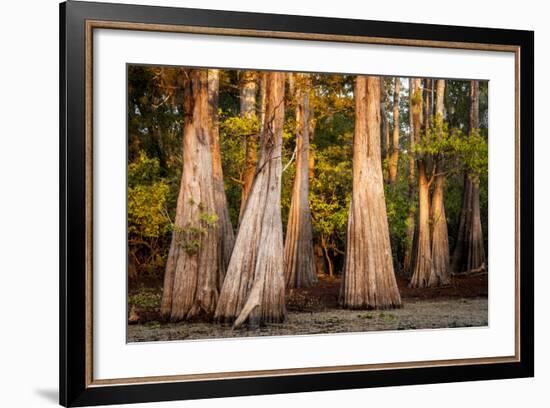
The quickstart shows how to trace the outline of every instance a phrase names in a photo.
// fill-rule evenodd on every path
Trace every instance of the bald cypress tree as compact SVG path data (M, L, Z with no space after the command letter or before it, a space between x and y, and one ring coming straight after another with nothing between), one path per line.
M239 216L239 222L241 221L248 198L255 176L257 160L258 138L258 134L252 133L244 136L245 154L245 164L241 197L241 202ZM241 75L239 91L240 103L240 114L242 118L248 121L252 121L256 119L257 115L256 106L256 95L258 88L258 74L254 71L243 71Z
M201 316L209 317L214 313L219 292L218 285L220 278L220 249L218 244L219 230L215 194L211 146L211 114L208 103L208 75L206 70L186 70L184 90L183 161L183 170L177 202L175 223L165 273L161 310L163 316L175 321Z
M285 287L283 265L283 234L281 214L281 156L284 115L284 96L285 74L278 72L268 72L266 76L266 107L260 143L260 154L255 176L237 235L234 248L221 292L215 316L219 322L234 322L234 327L238 328L244 324L255 326L267 323L282 322L286 317L285 300Z
M407 196L409 203L406 222L407 230L407 235L403 265L404 272L408 274L411 273L414 249L415 225L416 208L415 199L416 184L414 151L415 147L415 138L413 114L413 79L409 78L409 134L408 169L407 182L408 180L408 189Z
M400 132L399 109L400 79L396 77L394 80L393 107L393 128L392 132L391 155L389 156L388 171L388 182L391 184L395 184L397 180L398 171L399 155L399 136Z
M230 218L229 213L223 175L220 145L219 122L218 118L219 84L219 70L215 69L208 70L208 95L210 114L211 146L213 170L215 204L218 221L218 233L219 259L220 265L218 271L218 287L220 290L227 267L232 253L234 242L234 233Z
M310 286L317 280L315 268L315 261L313 249L313 235L311 213L309 203L309 169L310 115L310 80L308 75L297 75L295 87L296 113L296 171L293 186L291 203L286 231L284 256L285 264L285 278L287 288L305 287Z
M478 271L486 269L486 260L481 222L479 194L479 180L476 175L466 172L464 179L463 197L459 222L458 232L455 246L453 252L453 270L458 273L474 271ZM472 80L470 83L470 101L469 128L470 134L478 130L479 126L479 81Z
M430 183L429 179L427 158L425 154L418 154L416 158L417 171L418 201L417 232L417 238L414 257L412 277L410 283L410 287L429 287L430 278L434 272L433 267L431 250L430 227ZM416 78L412 80L413 89L412 105L413 125L413 130L416 144L420 143L428 128L429 128L430 104L429 94L426 92L423 98L423 90L429 87L429 83L425 81L423 89L421 80ZM421 113L424 106L424 112L421 117ZM424 132L422 132L422 125L424 125ZM424 123L421 122L423 117Z
M356 309L385 308L399 307L401 302L393 267L385 200L380 148L380 77L357 76L355 83L355 129L353 145L353 186L348 221L347 233L346 256L341 289L341 303L343 307Z
M451 274L450 265L449 244L447 223L444 200L445 174L444 161L439 157L435 157L433 165L435 166L434 172L432 200L431 204L432 246L433 272L428 283L429 286L434 286L445 285L449 283ZM445 80L437 80L435 83L435 129L436 137L443 137L441 128L445 115L445 107L444 103L445 95Z

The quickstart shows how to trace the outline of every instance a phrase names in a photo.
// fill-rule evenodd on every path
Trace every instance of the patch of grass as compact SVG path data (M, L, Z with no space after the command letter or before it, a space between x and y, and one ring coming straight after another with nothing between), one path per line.
M383 312L378 315L379 320L380 319L386 321L393 321L397 319L397 317L395 314L387 313L383 313Z
M140 310L145 310L150 311L159 309L161 304L162 294L161 292L155 289L151 288L140 288L135 294L129 295L128 300L129 308L135 307Z
M374 318L374 315L370 313L366 313L368 314L358 314L357 317L363 319L369 319L369 320Z
M148 329L157 329L161 328L161 324L157 321L153 321L146 323L144 326Z

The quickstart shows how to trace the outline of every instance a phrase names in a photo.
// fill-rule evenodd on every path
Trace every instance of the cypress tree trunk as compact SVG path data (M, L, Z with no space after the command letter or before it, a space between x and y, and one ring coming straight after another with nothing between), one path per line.
M381 79L380 92L381 97L380 104L381 128L381 135L382 139L381 144L381 156L384 163L383 168L383 175L386 180L389 177L388 170L390 159L391 152L390 137L390 131L388 122L387 117L386 109L387 101L387 95L383 78Z
M400 126L399 121L399 104L400 82L399 78L395 77L394 82L393 109L393 121L392 144L392 149L391 156L389 162L389 175L388 180L390 184L394 184L397 180L398 169L399 153L399 130Z
M434 190L432 196L432 251L434 275L430 282L430 286L435 286L450 284L450 260L448 234L444 203L444 190L445 176L436 176L434 183Z
M215 315L216 319L221 322L234 322L235 329L247 323L250 327L266 323L276 323L284 321L286 313L285 304L285 289L283 265L283 237L280 202L281 194L281 153L284 116L284 95L285 73L268 72L266 82L266 104L265 121L260 142L260 161L244 212L232 255L222 289Z
M466 173L464 181L464 191L457 239L453 254L453 269L457 272L468 272L474 270L482 270L486 269L486 259L483 240L483 233L481 223L479 199L479 180L471 175ZM471 132L479 127L479 85L478 81L471 81L470 90L470 122L469 126Z
M408 198L409 206L407 219L406 223L407 227L407 241L405 249L403 266L404 270L407 274L411 273L412 258L413 250L413 244L415 232L415 226L416 206L413 204L415 200L415 186L416 182L415 173L415 160L413 152L415 147L415 137L413 121L412 104L414 91L413 90L413 79L409 79L409 144L408 167Z
M209 317L213 314L218 297L219 263L220 256L218 243L219 229L216 219L215 193L211 149L210 111L208 105L208 76L206 70L187 70L188 77L184 87L183 169L183 173L177 203L175 224L166 267L161 311L162 315L174 321L191 318L201 315Z
M483 235L481 223L479 193L479 185L477 180L473 180L471 183L471 213L469 233L467 237L467 243L468 241L466 263L463 270L468 271L473 271L484 270L486 267L486 260L483 239Z
M325 263L325 259L323 249L319 243L314 241L314 247L315 271L316 275L323 275L327 273L327 264ZM310 144L309 155L309 179L311 180L315 175L315 151ZM315 119L311 117L309 121L309 136L310 142L313 142L315 135Z
M418 209L417 238L413 263L413 272L410 284L411 287L425 287L429 286L430 277L433 273L430 232L430 210L429 183L426 172L426 161L422 155L417 158L418 182ZM422 105L424 108L424 125L425 129L429 121L430 111L429 97L427 93L425 99L423 97L420 79L413 79L413 95L412 102L413 130L416 144L421 141L421 130L422 124L421 119Z
M266 85L267 73L263 72L259 72L259 104L257 114L259 118L260 126L260 134L262 134L265 120L266 98Z
M220 265L218 270L219 274L218 279L218 289L221 290L224 276L232 253L234 242L234 233L229 214L223 176L220 147L218 115L219 85L219 70L213 69L208 71L208 94L211 123L210 127L211 131L211 145L213 168L214 190L214 197L216 208L216 212L218 219L218 243L220 256L219 259Z
M243 184L241 196L241 200L239 218L239 224L241 221L250 191L253 183L256 170L257 158L257 150L258 146L256 134L250 134L245 136L245 168L243 176ZM242 76L240 90L240 113L242 118L250 120L254 119L256 115L257 74L253 71L243 71Z
M309 203L309 120L310 113L309 100L309 82L304 76L304 84L297 84L296 91L296 171L286 233L284 253L286 288L293 288L310 286L317 281L313 248L313 237L311 215Z
M450 281L450 262L448 233L444 202L444 194L445 178L443 164L442 160L435 160L436 172L432 197L432 204L431 208L432 212L432 254L434 275L428 284L431 286L447 285ZM442 123L445 114L444 109L445 80L436 80L436 123Z
M353 188L348 221L346 255L341 291L341 303L343 307L360 309L400 307L401 300L394 274L385 202L380 150L380 77L357 76L355 86L355 132L353 146Z
M452 270L456 273L465 271L463 268L463 260L465 249L467 232L465 231L470 224L469 219L470 214L471 192L472 191L469 177L467 173L465 173L463 183L463 192L460 215L459 216L459 222L457 231L457 235L452 257Z
M426 173L426 165L423 159L417 160L418 178L418 234L414 264L413 274L410 284L411 287L429 287L431 282L431 277L434 273L432 259L430 233L430 209L429 184Z

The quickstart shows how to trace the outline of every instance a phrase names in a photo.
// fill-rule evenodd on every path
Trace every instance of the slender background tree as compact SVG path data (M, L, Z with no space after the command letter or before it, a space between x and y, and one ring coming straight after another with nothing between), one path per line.
M479 176L467 170L464 177L464 190L457 237L455 247L453 253L453 268L455 272L467 272L484 270L486 267L486 261L482 227L481 222L480 203ZM479 130L479 81L470 81L469 137L475 136Z
M254 130L249 133L244 135L245 159L240 211L239 216L239 222L241 221L247 201L255 176L257 159L258 140L258 135ZM256 101L256 96L258 85L258 74L254 71L242 71L241 77L240 94L240 107L241 117L249 121L253 121L257 120ZM246 128L251 130L251 127Z
M388 169L388 180L390 184L395 184L397 180L398 167L399 157L399 138L400 130L399 107L400 83L400 79L396 77L394 80L393 105L393 128L392 132L391 155L389 160Z
M219 89L219 70L215 69L208 70L208 99L210 112L211 146L213 168L214 190L214 198L218 220L218 234L219 258L218 279L218 289L221 290L224 276L232 253L234 242L234 233L229 214L224 182L221 157L218 113Z
M307 75L297 75L295 87L296 109L296 171L294 179L293 190L286 232L284 254L286 287L290 288L310 286L317 281L315 269L315 263L313 249L313 236L309 196L309 167L310 111L310 103L311 81Z

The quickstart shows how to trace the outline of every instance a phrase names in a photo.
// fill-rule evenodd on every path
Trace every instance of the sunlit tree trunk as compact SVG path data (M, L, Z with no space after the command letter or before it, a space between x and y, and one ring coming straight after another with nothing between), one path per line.
M316 275L323 275L327 273L327 265L325 262L325 258L323 248L318 241L314 240L314 249L315 269ZM315 175L315 151L310 144L309 155L309 179L312 180ZM309 130L310 142L313 142L315 135L315 125L316 123L314 118L310 117L309 124Z
M444 201L444 197L445 175L442 160L437 160L434 164L436 167L431 207L432 215L432 249L433 269L434 273L429 282L429 286L447 285L450 281L450 262L448 232ZM436 80L435 116L437 125L441 125L445 115L444 101L445 89L445 80Z
M259 72L259 104L257 114L259 118L260 126L260 135L263 131L263 127L265 122L266 94L266 86L267 72Z
M409 143L408 166L408 204L409 202L408 213L406 222L407 228L407 238L404 256L403 268L408 275L411 271L411 267L413 255L413 244L415 232L415 218L416 214L415 195L415 187L416 183L415 170L415 160L414 156L415 142L415 137L412 111L413 91L413 79L409 79Z
M387 118L387 113L386 109L387 105L387 93L385 87L385 83L384 78L381 78L380 94L381 96L380 106L381 126L381 155L383 162L383 176L385 179L389 179L388 169L391 153L390 135L390 131L389 124Z
M414 263L414 269L410 284L411 287L430 287L430 277L434 274L431 253L430 226L430 210L429 183L426 171L426 165L424 159L417 160L418 180L418 234L416 246L416 253Z
M458 234L455 247L453 253L453 268L455 272L461 272L480 271L486 269L486 260L481 222L479 196L479 180L471 174L466 174L464 180L464 189L461 212L459 222ZM479 81L471 81L470 88L470 122L469 124L470 132L479 128Z
M266 102L265 121L260 142L260 157L255 178L248 199L236 239L234 248L217 306L215 317L219 322L233 322L236 329L246 323L250 326L282 322L285 318L285 288L283 264L283 235L281 215L281 154L284 117L284 95L285 73L269 72L266 79Z
M380 77L357 76L355 86L355 132L353 146L353 183L347 231L346 257L341 290L341 303L343 307L362 309L400 307L401 301L394 273L388 227L380 153Z
M430 186L427 173L427 167L425 155L419 155L416 160L418 173L418 207L417 242L416 240L412 277L410 283L410 287L428 287L433 270L431 250L430 227ZM425 97L423 97L420 79L413 79L413 95L412 102L413 130L416 144L421 142L421 116L422 106L424 103L424 124L426 129L426 124L429 120L430 108L429 97L425 91Z
M166 267L161 311L162 315L174 321L191 318L201 315L209 317L214 313L218 296L218 288L220 257L218 241L219 227L216 218L215 192L211 148L210 110L208 104L208 75L206 70L188 70L184 90L183 161L183 170L177 203L175 224Z
M394 82L393 109L393 120L392 143L392 147L391 154L388 167L388 180L390 184L394 184L397 180L398 169L399 153L399 132L400 128L399 117L399 104L400 82L399 78L395 77Z
M211 123L210 125L211 133L211 145L213 168L214 190L214 197L216 208L216 212L218 219L218 243L220 256L219 259L220 265L218 270L219 274L218 279L218 289L221 290L224 276L232 253L234 242L234 233L229 214L223 176L221 157L219 134L218 111L219 89L219 70L215 69L208 70L208 93Z
M245 147L245 167L243 175L243 181L239 218L239 224L241 221L250 191L253 183L256 170L257 160L257 151L258 147L257 134L247 134L244 141ZM253 120L256 116L257 73L254 71L242 71L242 75L240 87L240 113L242 118L248 120Z
M305 76L301 76L302 83L296 84L296 172L294 180L292 196L286 232L284 254L286 287L293 288L310 286L317 280L316 276L313 246L313 237L311 215L309 203L309 129L310 112L309 95L310 90L309 79Z

